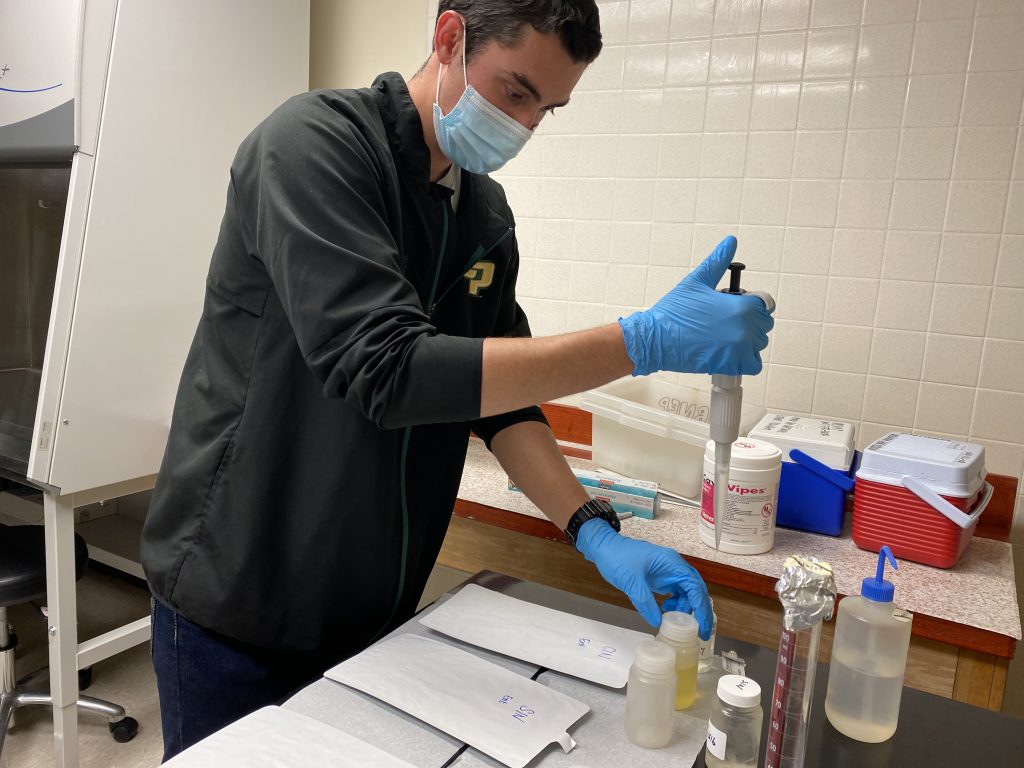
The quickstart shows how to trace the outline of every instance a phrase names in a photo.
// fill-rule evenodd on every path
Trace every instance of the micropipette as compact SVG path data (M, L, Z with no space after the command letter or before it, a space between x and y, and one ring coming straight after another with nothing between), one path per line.
M738 439L742 400L742 376L715 374L712 378L712 386L709 423L710 437L715 443L715 470L713 504L713 513L716 551L720 548L722 528L728 497L728 482L732 443ZM729 266L730 276L729 288L721 292L736 295L746 294L759 297L764 303L769 314L775 311L775 300L766 292L747 292L740 288L741 273L745 268L745 264L734 262Z

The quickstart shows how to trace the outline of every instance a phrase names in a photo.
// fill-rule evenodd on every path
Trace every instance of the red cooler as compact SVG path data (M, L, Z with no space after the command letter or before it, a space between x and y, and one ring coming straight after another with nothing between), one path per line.
M897 557L943 568L954 566L970 541L979 518L991 499L993 487L985 481L984 446L944 439L890 432L865 450L855 479L852 534L855 543L861 548L876 552L886 544Z

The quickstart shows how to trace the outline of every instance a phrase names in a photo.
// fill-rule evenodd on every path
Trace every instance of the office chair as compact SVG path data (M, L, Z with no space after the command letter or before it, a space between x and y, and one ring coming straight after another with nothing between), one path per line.
M45 598L46 592L46 574L44 528L37 525L12 526L0 525L0 657L0 676L4 684L0 685L0 756L2 756L6 733L15 710L21 707L32 705L53 706L50 693L25 690L26 686L46 672L45 667L14 684L13 656L17 638L7 621L7 607ZM122 707L93 697L81 696L77 702L77 708L106 715L111 736L118 742L129 742L138 732L139 724L134 718L128 717ZM75 538L75 559L76 581L83 577L88 557L86 542L76 533ZM79 674L80 688L86 687L91 679L91 670L81 670Z

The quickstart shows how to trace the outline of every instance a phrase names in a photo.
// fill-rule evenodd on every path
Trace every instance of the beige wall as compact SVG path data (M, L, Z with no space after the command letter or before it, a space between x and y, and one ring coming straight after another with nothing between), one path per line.
M599 324L652 303L727 232L739 235L749 285L772 291L780 303L764 375L745 381L746 397L770 409L820 415L855 422L861 446L893 428L984 443L989 471L1021 477L1024 463L1024 190L1024 55L1019 45L1024 9L1020 3L949 0L748 0L600 0L606 50L584 76L569 107L545 122L521 156L498 175L517 216L521 266L518 295L538 336ZM378 72L393 68L410 77L424 60L437 0L312 0L310 87L366 86ZM1014 542L1024 546L1024 488L1016 503ZM681 381L706 387L708 377L679 377Z
M312 0L310 20L310 88L344 88L369 86L377 74L386 71L398 71L408 79L420 67L427 55L427 36L424 19L427 7L427 0Z
M1021 128L1024 96L1024 3L896 0L601 0L605 49L574 91L571 105L548 118L520 156L498 174L516 216L521 260L518 293L536 335L549 335L609 321L654 302L727 233L737 234L748 287L773 292L779 306L764 374L744 380L745 399L778 411L812 414L855 422L861 447L891 429L967 439L986 445L988 471L1020 477L1024 466L1024 145ZM1014 541L1024 545L1024 496L1018 496ZM682 378L706 389L708 376Z

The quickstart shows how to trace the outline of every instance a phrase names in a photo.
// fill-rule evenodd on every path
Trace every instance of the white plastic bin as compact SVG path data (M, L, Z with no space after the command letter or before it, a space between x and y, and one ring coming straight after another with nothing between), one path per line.
M710 436L708 423L711 392L673 384L653 377L623 379L583 395L580 407L593 415L593 460L601 467L618 472L633 478L656 481L666 490L698 503L700 499L705 445ZM743 404L739 434L745 434L764 414L764 408Z

